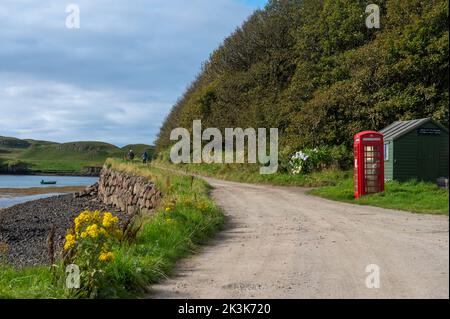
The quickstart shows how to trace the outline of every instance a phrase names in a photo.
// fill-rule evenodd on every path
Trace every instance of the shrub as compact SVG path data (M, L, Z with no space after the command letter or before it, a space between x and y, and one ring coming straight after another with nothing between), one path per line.
M295 175L302 173L309 173L315 170L319 170L321 168L329 162L329 154L326 148L316 148L314 149L306 148L301 151L296 152L291 158L291 173Z
M343 144L339 145L329 146L330 157L332 162L331 163L332 168L340 169L345 170L350 169L353 165L353 153L346 145Z
M167 150L160 151L156 157L156 159L157 159L163 162L171 162L170 157L170 149L165 149Z
M352 165L352 157L345 145L341 145L337 146L324 146L312 149L306 148L293 154L290 159L290 170L292 174L297 175L301 173L305 174L330 168L347 169Z
M104 278L104 270L107 266L107 264L115 259L114 247L118 245L122 236L122 232L119 227L119 219L109 212L89 211L83 211L74 221L74 227L67 232L64 245L65 256L64 260L66 264L76 264L80 269L80 289L75 293L80 297L96 297L99 289L102 287Z
M290 172L291 168L291 160L293 153L295 149L288 145L289 146L284 146L280 148L278 156L279 156L279 171L282 172Z

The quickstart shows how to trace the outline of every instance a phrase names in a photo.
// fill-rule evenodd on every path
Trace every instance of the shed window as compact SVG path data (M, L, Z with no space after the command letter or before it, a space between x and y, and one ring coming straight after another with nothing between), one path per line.
M384 144L384 160L387 161L389 160L389 144Z

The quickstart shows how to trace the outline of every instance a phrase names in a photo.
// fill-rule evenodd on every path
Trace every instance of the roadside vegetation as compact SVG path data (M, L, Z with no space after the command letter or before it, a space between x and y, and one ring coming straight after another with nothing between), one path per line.
M314 195L333 200L351 203L361 205L370 205L385 208L403 210L418 213L440 214L445 215L449 215L449 191L446 189L441 189L432 183L412 181L402 183L394 181L390 181L385 184L385 192L362 197L358 200L354 199L354 188L352 178L341 180L334 185L328 186L317 189L310 190L309 194Z
M294 162L290 170L281 170L278 174L268 175L259 174L259 165L237 164L185 164L175 165L161 159L155 160L152 164L161 167L167 167L187 173L194 174L232 181L248 183L258 183L282 186L294 186L315 188L307 192L310 194L333 200L362 205L370 205L385 208L403 210L418 213L443 214L449 215L449 190L439 188L431 182L419 182L415 181L403 182L390 181L386 183L385 192L364 197L357 200L354 197L353 170L348 169L344 170L325 165L320 161L310 164L313 157L309 157L306 161L299 160ZM299 172L299 167L307 168L305 172ZM298 157L303 152L297 152L292 157ZM324 169L318 169L321 165Z
M152 162L153 165L161 167L168 167L182 171L186 173L196 174L239 182L250 183L262 183L274 185L283 185L307 187L316 187L334 185L339 181L350 177L352 173L349 170L353 163L353 156L350 150L342 144L338 146L327 146L310 149L306 148L301 151L295 152L280 152L279 159L278 173L265 175L260 174L260 169L263 164L210 164L206 163L198 164L185 164L175 165L171 163L170 156L170 152L167 150L159 152L157 156Z
M329 169L323 171L306 174L293 175L287 172L283 172L270 175L263 175L259 174L259 165L235 164L185 164L175 165L164 161L156 160L151 163L158 167L165 167L181 171L185 173L194 174L226 180L247 183L258 183L283 186L317 187L337 184L339 180L351 177L351 171L345 171Z
M24 269L14 269L9 266L0 266L0 298L121 298L141 296L148 286L170 275L176 261L193 252L219 229L223 222L223 214L209 196L209 186L203 180L140 164L133 164L120 160L109 159L105 164L113 169L147 177L154 181L163 194L163 202L152 216L139 216L133 223L136 234L123 241L108 241L108 251L100 251L104 255L94 256L105 263L98 269L103 271L101 276L91 277L90 268L83 268L83 257L73 256L65 261L79 261L83 279L85 284L80 290L69 290L64 288L65 278L63 261L58 262L56 268L44 267L35 267ZM98 253L98 245L93 241L83 245L82 251ZM73 238L69 236L66 240L66 247L71 249L74 244ZM92 228L86 229L85 237L102 230ZM93 280L84 281L87 277ZM101 242L102 250L105 242ZM108 215L109 219L114 217Z

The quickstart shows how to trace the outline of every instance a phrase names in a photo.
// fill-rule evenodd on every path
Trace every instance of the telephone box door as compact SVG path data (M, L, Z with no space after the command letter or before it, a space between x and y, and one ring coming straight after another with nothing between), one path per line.
M377 132L369 131L359 133L355 137L354 148L355 166L354 170L355 198L360 198L361 196L378 193L384 191L384 139L383 135Z

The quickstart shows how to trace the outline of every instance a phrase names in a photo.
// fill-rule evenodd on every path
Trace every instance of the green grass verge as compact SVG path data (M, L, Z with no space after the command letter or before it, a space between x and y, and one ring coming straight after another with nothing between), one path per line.
M403 210L418 213L440 214L445 215L449 215L449 194L448 190L442 189L431 183L413 181L400 183L395 181L387 182L385 186L385 192L363 197L358 200L354 199L354 188L352 179L344 179L335 185L323 187L318 189L310 190L309 194L314 195L333 200L362 205L370 205L385 208Z
M246 183L258 183L283 186L317 187L330 185L334 185L341 180L352 177L352 171L327 170L320 172L314 172L310 174L306 174L294 175L286 173L280 173L268 175L260 175L259 170L260 166L256 165L240 164L183 164L177 165L158 160L154 160L153 164L160 167L166 167L182 171L186 173L198 174L204 176L212 177L227 180Z
M144 216L144 225L137 237L136 243L129 245L122 245L114 249L116 259L107 266L105 279L99 291L99 298L126 298L139 296L144 293L146 286L170 275L176 261L193 252L203 243L220 229L224 219L222 212L209 196L210 189L207 183L202 180L144 165L127 163L123 161L109 159L106 164L116 170L146 177L155 182L164 195L164 201L153 216ZM68 291L64 290L63 280L55 283L49 269L44 267L36 267L19 270L6 266L0 266L0 298L65 298L69 296ZM167 213L165 207L167 203L175 203L174 209Z
M175 165L159 160L153 164L163 167L168 167L190 173L194 173L215 178L248 183L260 183L284 186L319 187L318 189L310 190L309 194L318 196L333 200L362 205L370 205L385 208L403 210L418 213L443 214L449 215L449 191L440 189L432 183L411 181L406 183L392 182L386 183L386 189L384 193L367 196L358 200L354 200L353 171L328 170L304 175L293 175L286 173L279 173L271 175L260 175L258 171L259 166L234 164L225 165L217 164L185 164Z
M18 299L35 298L46 299L63 298L65 295L62 285L53 285L53 276L48 267L31 267L23 269L18 269L8 266L0 265L0 298L7 299Z

